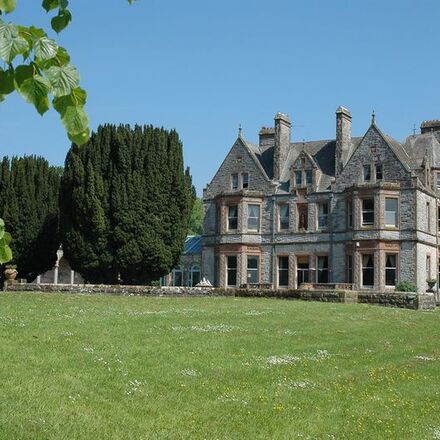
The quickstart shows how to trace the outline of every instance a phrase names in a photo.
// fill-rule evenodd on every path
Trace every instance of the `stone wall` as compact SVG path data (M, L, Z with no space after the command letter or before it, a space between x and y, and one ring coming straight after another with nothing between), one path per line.
M40 284L23 284L15 283L8 286L7 290L13 292L55 292L89 294L106 295L104 294L127 296L224 296L247 297L258 297L312 301L340 303L360 303L420 310L433 310L436 306L434 295L422 295L414 293L399 292L395 293L346 291L281 289L277 290L267 289L236 289L173 287L130 286L108 285L62 285Z

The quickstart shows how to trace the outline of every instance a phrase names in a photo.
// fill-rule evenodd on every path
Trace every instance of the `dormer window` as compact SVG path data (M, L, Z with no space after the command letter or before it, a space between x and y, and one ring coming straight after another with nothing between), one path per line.
M363 168L363 181L366 182L370 182L371 180L371 166L369 165L364 165Z
M383 172L382 165L380 164L376 164L375 168L376 174L376 181L379 181L383 179Z
M312 185L313 183L313 174L312 170L306 170L306 184L308 185Z
M436 177L436 183L437 189L440 189L440 172L437 172Z
M247 173L242 173L242 188L244 189L248 189L249 187L249 174Z
M237 190L238 188L238 174L232 174L231 177L231 186L232 190Z
M295 182L296 186L301 186L302 184L302 171L295 171Z

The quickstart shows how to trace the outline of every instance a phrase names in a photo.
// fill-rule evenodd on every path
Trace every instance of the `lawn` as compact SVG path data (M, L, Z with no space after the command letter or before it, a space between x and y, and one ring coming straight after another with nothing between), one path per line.
M2 293L0 297L0 439L315 439L440 439L440 314L362 305L343 305L267 299L221 298L156 298L47 294L24 294Z

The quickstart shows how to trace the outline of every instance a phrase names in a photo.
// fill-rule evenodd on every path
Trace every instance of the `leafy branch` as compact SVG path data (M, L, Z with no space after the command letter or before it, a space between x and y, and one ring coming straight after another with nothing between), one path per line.
M89 138L89 121L84 108L88 94L80 86L80 76L78 71L70 61L70 57L66 49L57 44L55 40L50 38L43 29L32 26L21 26L10 22L6 22L0 18L0 58L5 62L5 68L0 68L0 102L4 100L6 96L16 91L42 115L50 109L49 97L52 96L52 106L59 114L70 140L79 145L84 144ZM58 12L51 18L51 27L56 33L60 33L68 26L72 19L72 15L68 8L69 0L43 0L42 5L46 12L54 11ZM16 0L0 0L0 16L14 11L16 7ZM17 59L20 55L24 63L18 64ZM127 0L132 3L136 0Z

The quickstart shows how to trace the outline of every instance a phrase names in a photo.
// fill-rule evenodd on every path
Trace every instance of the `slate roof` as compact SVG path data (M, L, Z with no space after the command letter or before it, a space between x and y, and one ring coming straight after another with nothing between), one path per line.
M322 172L322 176L318 185L318 190L322 191L328 189L335 174L335 161L334 163L336 141L334 140L321 140L305 142L294 142L290 144L290 149L281 177L281 182L280 191L284 190L288 191L288 187L284 183L289 181L290 177L290 168L304 149L313 159L317 164ZM270 180L273 178L273 146L262 152L260 151L259 146L250 142L246 141L248 147L256 157L265 171ZM352 137L353 150L357 147L362 139L361 137Z
M200 235L189 235L191 236L187 236L184 246L184 250L183 255L190 255L201 254L202 248L202 236Z
M335 156L336 140L330 139L328 140L320 140L305 142L295 142L291 143L289 153L281 175L279 191L289 191L290 168L304 149L311 156L318 166L322 173L317 190L322 191L329 190L331 183L335 176ZM408 170L414 170L419 169L423 166L423 162L426 157L429 161L429 165L440 169L440 131L433 131L409 136L404 143L400 143L390 136L385 134L376 126L375 126L398 158ZM261 151L258 145L247 141L244 141L251 153L264 170L267 178L273 179L273 147L268 148L264 151ZM347 160L349 159L361 142L364 137L352 137L352 148L348 155Z
M420 168L425 157L427 155L430 160L432 166L440 168L440 132L427 133L409 136L405 141L404 146L405 150L411 159L411 168Z

